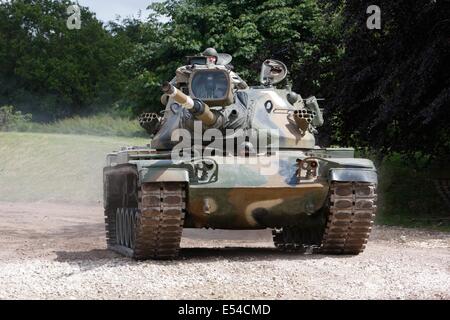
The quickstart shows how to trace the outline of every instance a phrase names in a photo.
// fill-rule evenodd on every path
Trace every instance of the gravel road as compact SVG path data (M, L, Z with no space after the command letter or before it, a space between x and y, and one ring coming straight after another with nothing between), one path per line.
M167 262L156 261L136 262L105 250L102 209L97 207L62 205L44 203L18 204L0 202L0 299L250 299L450 299L450 234L386 227L376 227L365 253L359 256L331 256L286 254L275 251L271 241L270 232L186 231L183 239L181 257L177 261Z

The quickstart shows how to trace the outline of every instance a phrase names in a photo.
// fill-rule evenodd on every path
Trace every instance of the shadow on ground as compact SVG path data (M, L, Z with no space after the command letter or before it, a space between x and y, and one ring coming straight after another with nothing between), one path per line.
M299 261L318 260L327 257L331 257L337 259L346 259L354 256L328 256L317 254L309 254L281 252L274 248L229 247L222 248L183 248L180 252L180 256L174 260L158 260L136 261L107 250L96 250L75 252L63 251L56 252L56 261L79 265L79 266L91 264L97 267L112 263L118 266L140 264L153 264L169 266L174 265L179 265L194 264L210 262L216 262L222 260L237 262L250 262L259 261L263 262L280 260L293 261Z

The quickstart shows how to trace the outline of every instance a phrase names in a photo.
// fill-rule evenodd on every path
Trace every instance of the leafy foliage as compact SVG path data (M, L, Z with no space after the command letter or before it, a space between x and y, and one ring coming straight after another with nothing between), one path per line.
M450 155L450 113L448 109L450 102L450 74L448 66L450 59L450 43L447 38L450 33L450 22L448 15L450 8L450 1L410 1L406 0L394 1L377 1L382 10L382 30L369 31L365 24L367 4L362 1L347 1L343 11L345 34L344 39L345 51L339 71L335 97L330 101L335 117L339 119L337 126L340 142L374 148L385 154L395 151L413 153L419 151L435 156Z
M68 16L65 9L72 3L66 0L61 1L41 0L14 0L0 3L0 103L14 104L22 110L33 113L36 120L44 120L60 118L68 115L88 113L111 104L119 97L123 76L117 69L117 65L126 55L129 47L123 37L116 37L106 30L101 22L96 19L94 14L82 7L82 26L81 30L68 30L66 23Z
M437 168L430 167L428 157L423 157L419 155L410 156L406 157L399 154L394 153L384 158L378 166L380 178L377 223L413 227L422 226L450 230L450 222L448 219L448 208L445 203L441 198L436 187L434 179L438 179L449 175L448 169L441 166Z

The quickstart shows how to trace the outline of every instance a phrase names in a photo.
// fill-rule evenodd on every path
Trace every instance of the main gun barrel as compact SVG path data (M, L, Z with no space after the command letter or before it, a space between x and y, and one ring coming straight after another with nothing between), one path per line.
M170 83L169 82L165 82L161 88L163 92L172 98L179 104L185 108L189 110L193 109L195 105L195 104L192 98L186 95Z
M170 83L169 82L165 82L162 87L161 90L184 108L190 111L197 119L202 121L206 126L212 126L216 123L218 118L216 114L211 111L208 105L201 101L197 99L193 99L185 94Z

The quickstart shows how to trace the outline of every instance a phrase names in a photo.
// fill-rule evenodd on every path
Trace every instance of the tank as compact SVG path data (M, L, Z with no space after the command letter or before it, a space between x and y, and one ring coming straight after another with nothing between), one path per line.
M275 88L288 74L286 66L278 60L268 60L263 63L258 86L250 87L230 68L231 56L218 54L217 59L210 59L204 55L188 57L188 65L178 68L175 78L163 85L161 102L165 105L161 114L144 114L138 120L152 137L150 145L140 147L127 147L107 155L107 165L104 169L104 202L108 248L137 260L154 259L175 259L179 254L183 228L238 230L272 229L274 246L280 250L301 253L309 252L327 254L356 255L364 251L374 222L377 196L377 171L371 160L355 158L355 150L351 148L324 148L316 144L317 129L324 124L323 111L315 97L305 98L291 90Z

